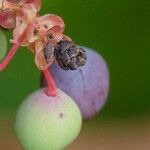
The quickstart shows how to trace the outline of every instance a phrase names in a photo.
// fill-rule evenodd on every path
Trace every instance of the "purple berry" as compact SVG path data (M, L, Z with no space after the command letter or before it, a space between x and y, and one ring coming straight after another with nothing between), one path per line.
M74 99L75 101L78 105L81 111L82 115L82 116L85 120L90 118L92 117L99 112L105 103L108 95L109 87L109 74L108 69L106 63L102 57L102 56L88 48L84 48L86 49L87 61L87 63L82 67L75 71L69 71L71 70L66 71L60 68L57 64L53 64L49 69L50 70L55 81L57 86ZM42 81L42 86L44 86L46 81Z

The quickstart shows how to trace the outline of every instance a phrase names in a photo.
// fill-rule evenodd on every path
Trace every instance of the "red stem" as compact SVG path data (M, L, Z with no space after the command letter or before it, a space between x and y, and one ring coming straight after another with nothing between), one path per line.
M19 47L19 45L14 44L13 46L5 58L1 64L0 62L0 71L1 71L6 68L6 67L15 54L17 50Z
M2 62L1 64L0 62L0 71L1 71L6 68L6 67L15 54L21 43L24 39L26 37L24 35L25 31L19 38L17 42L17 45L15 42L9 52L5 58Z
M55 83L49 70L48 69L45 69L44 71L43 69L43 73L47 82L47 86L48 86L45 91L45 94L48 96L57 96L56 87Z

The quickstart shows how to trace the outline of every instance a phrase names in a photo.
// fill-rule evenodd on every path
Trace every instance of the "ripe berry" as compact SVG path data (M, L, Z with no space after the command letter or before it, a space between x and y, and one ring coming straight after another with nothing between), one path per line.
M106 63L102 57L102 56L88 48L85 48L87 57L87 62L84 66L80 68L75 71L69 71L71 70L66 71L60 68L57 64L53 64L49 69L55 81L57 86L73 98L78 105L81 111L82 115L84 119L88 119L92 117L99 112L102 108L106 101L109 89L109 76L108 69ZM45 85L45 81L43 79L42 84L43 87Z
M17 114L16 119L16 123L15 127L18 138L23 146L24 150L62 150L76 138L80 130L82 122L81 115L78 107L72 99L67 95L63 92L61 90L57 89L57 96L53 97L50 97L45 94L42 88L42 90L37 91L29 96L25 100L21 105Z

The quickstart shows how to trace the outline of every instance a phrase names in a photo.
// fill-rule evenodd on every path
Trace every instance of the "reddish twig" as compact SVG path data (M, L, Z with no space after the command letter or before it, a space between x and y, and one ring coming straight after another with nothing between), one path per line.
M51 74L48 69L45 69L43 72L45 78L47 82L47 86L48 86L45 91L45 94L48 96L56 96L57 94L56 90L56 86Z
M24 39L26 37L24 35L25 31L19 38L17 42L13 44L13 45L9 52L5 58L2 62L1 64L0 62L0 71L1 71L6 68L6 67L11 60L14 56L17 50Z

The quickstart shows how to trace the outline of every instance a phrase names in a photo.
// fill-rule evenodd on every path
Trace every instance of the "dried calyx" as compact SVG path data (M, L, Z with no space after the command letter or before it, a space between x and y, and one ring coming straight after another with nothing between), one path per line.
M84 65L86 62L86 57L85 50L82 48L77 47L72 41L64 40L63 40L59 42L55 48L55 56L58 63L61 68L65 70L76 70L80 67Z
M43 50L44 56L47 63L49 63L49 62L54 60L54 54L55 46L51 44L47 44L47 46L46 44Z
M77 47L72 41L68 40L61 40L61 41L56 44L57 45L53 44L47 43L43 50L43 52L46 62L48 63L52 61L56 60L59 66L64 70L76 70L80 67L84 65L85 65L87 57L86 56L85 50L82 48Z

